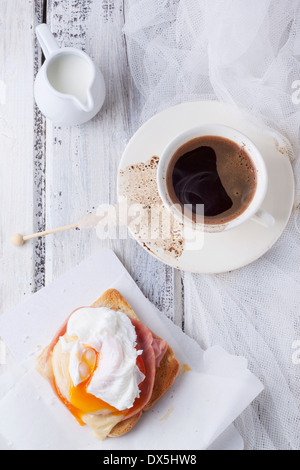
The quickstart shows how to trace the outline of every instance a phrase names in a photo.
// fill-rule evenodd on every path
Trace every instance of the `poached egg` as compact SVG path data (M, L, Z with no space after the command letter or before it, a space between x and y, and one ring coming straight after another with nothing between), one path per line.
M66 335L59 338L63 354L69 354L69 363L68 368L72 384L69 393L71 404L84 413L92 413L103 409L115 412L130 409L140 394L139 386L145 377L143 370L141 358L142 351L137 349L137 338L135 329L129 317L121 311L115 311L105 307L92 308L82 308L74 312L69 319L67 326Z

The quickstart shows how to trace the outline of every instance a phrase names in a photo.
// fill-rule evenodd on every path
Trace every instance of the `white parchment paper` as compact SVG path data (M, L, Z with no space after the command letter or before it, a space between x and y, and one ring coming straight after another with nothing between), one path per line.
M7 349L7 365L3 366L0 378L0 448L23 449L80 449L131 450L148 449L152 450L233 449L243 449L243 443L240 436L231 424L264 388L261 382L248 370L246 358L233 356L217 345L203 352L197 343L186 335L146 299L113 252L105 249L90 258L52 284L32 296L28 301L0 317L0 336ZM168 341L182 367L178 377L170 390L152 409L143 416L133 430L123 437L98 441L87 426L81 427L55 395L47 382L34 370L35 358L49 342L69 314L77 307L91 305L107 288L116 288L125 297L142 321L157 334Z

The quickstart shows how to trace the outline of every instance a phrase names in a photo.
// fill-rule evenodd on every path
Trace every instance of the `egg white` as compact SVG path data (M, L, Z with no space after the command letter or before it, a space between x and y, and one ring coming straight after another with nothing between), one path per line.
M98 353L97 366L90 371L92 376L86 391L121 411L132 407L135 400L140 395L139 384L146 378L140 371L136 364L137 358L143 352L136 349L136 335L135 328L126 314L103 307L98 308L83 308L75 311L68 321L67 330L67 335L73 338L73 342L67 342L60 338L62 351L69 354L69 373L75 387L86 379L86 375L82 377L82 359L86 351L91 348Z

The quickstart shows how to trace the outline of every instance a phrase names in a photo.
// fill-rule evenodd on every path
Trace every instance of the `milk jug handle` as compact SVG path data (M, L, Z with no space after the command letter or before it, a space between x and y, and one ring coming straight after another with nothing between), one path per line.
M36 27L36 35L44 54L46 58L52 53L58 50L60 48L59 47L56 41L47 24L41 24Z

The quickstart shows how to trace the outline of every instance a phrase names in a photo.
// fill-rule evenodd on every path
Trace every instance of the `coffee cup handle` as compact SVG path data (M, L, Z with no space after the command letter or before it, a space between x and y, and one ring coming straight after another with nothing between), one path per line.
M273 216L268 212L262 209L260 209L252 218L255 222L259 223L264 226L268 228L270 228L274 226L275 222L275 220Z

